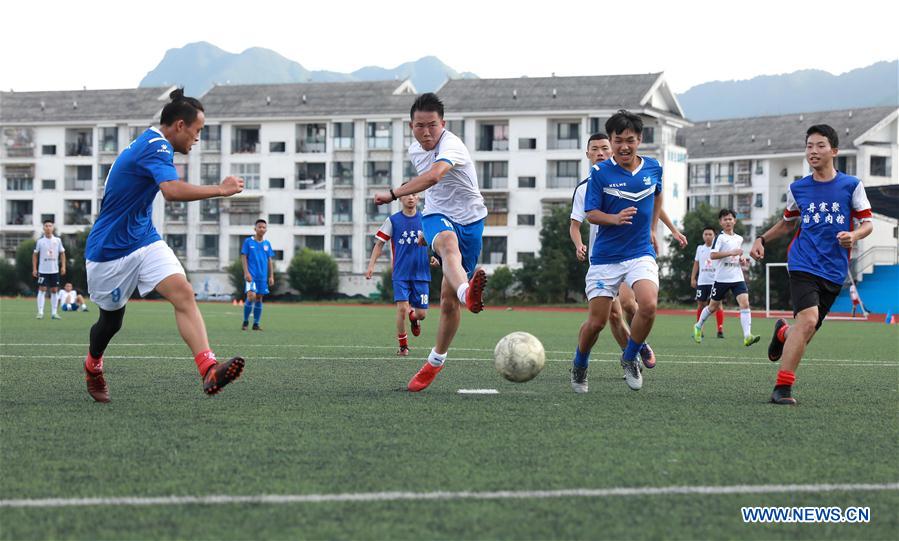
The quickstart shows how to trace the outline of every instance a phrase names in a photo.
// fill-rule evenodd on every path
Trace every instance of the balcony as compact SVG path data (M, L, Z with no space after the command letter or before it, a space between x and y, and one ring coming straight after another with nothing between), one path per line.
M35 144L34 141L34 130L31 128L19 128L5 127L2 132L3 140L3 147L5 151L5 157L10 158L25 158L34 157Z
M187 222L187 206L185 202L179 201L166 201L164 206L165 210L164 214L166 223L177 224L182 224Z
M220 199L208 199L200 201L200 217L199 215L200 222L211 223L218 223L220 218Z
M392 181L392 162L366 162L366 170L365 175L366 185L369 186L381 187L390 185Z
M296 142L296 152L301 153L322 153L326 152L326 143L324 139L303 139Z
M68 225L90 225L92 222L91 209L92 205L90 200L66 200L65 204L64 223Z
M481 190L491 190L508 191L508 178L504 177L487 177L482 180L481 184Z
M547 177L547 189L572 189L576 187L579 181L579 177L575 176L559 176L554 175Z
M259 153L260 149L260 127L256 126L252 127L233 127L232 148L231 150L233 154L252 154Z
M322 153L326 152L326 141L327 137L326 130L326 124L322 123L313 123L309 124L297 124L295 133L296 141L296 153Z
M348 151L353 150L354 146L354 137L334 137L332 141L333 141L334 151Z
M332 237L332 248L331 255L336 259L352 259L352 237L348 235L336 235Z
M563 139L551 138L547 140L547 148L551 150L570 149L579 149L579 145L580 143L579 139Z
M325 190L326 182L325 174L327 166L323 163L296 163L296 170L295 188L298 190Z
M318 199L300 199L295 201L295 215L294 224L298 226L320 226L325 224L325 201Z
M369 223L383 223L391 214L390 205L375 205L373 201L370 200L366 202L366 218Z
M333 183L336 188L340 187L345 188L351 188L354 183L354 166L353 162L334 162L332 168L332 173Z
M5 165L3 168L3 175L6 180L6 189L9 191L32 191L34 188L34 177L35 165Z
M117 154L118 150L118 129L115 127L104 127L100 129L100 143L99 150L101 154Z
M88 128L70 128L66 130L65 138L66 144L66 156L93 156L93 139L92 130Z
M477 135L476 148L479 151L507 151L509 148L509 128L508 123L479 123Z
M31 226L33 221L33 202L30 200L8 200L6 203L6 225L24 225Z
M206 125L201 133L201 148L202 152L221 152L221 125Z

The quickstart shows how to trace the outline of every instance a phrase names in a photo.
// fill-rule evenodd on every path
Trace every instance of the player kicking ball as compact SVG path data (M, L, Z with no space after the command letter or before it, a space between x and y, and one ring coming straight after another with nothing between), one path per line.
M435 93L426 93L417 97L410 110L412 133L416 140L409 147L410 160L419 174L400 187L375 194L374 201L377 205L387 204L402 196L427 191L422 221L422 227L425 241L440 258L444 276L441 290L440 317L435 345L423 366L407 385L408 391L417 392L427 388L442 369L446 360L449 347L460 325L462 305L474 314L483 310L483 294L487 279L484 270L476 266L482 247L482 238L487 209L479 190L475 166L465 145L457 136L445 129L444 106Z
M592 347L609 318L611 305L622 282L627 282L634 291L638 307L631 328L631 334L621 358L621 365L625 371L625 383L633 390L641 389L643 383L638 354L654 323L658 293L658 268L654 246L654 232L662 207L662 167L655 159L637 155L642 138L643 122L638 115L622 110L607 120L606 129L611 138L612 158L592 166L585 199L585 212L589 222L598 226L596 237L590 257L590 266L586 276L586 289L589 310L587 319L580 329L572 372L582 367L585 373Z
M693 327L694 340L698 343L702 342L702 328L706 320L713 314L722 309L721 305L729 291L733 292L740 309L740 319L744 340L744 346L748 347L758 342L760 337L751 333L751 314L748 291L744 278L742 267L747 260L743 255L742 245L743 237L734 233L734 227L736 223L735 213L729 209L722 209L719 213L719 222L723 230L715 240L710 252L710 259L717 262L714 281L710 291L711 301L702 311L698 320Z
M792 183L787 191L787 204L782 219L755 240L750 255L757 260L764 260L766 243L792 231L798 222L800 228L791 245L787 258L794 323L791 327L782 318L776 322L768 352L769 360L781 363L770 402L781 405L793 405L797 402L792 396L792 387L796 379L796 372L807 345L813 338L839 294L848 273L848 259L853 244L871 234L873 228L871 207L860 179L837 171L834 166L839 144L837 132L828 124L813 125L807 130L805 154L813 173ZM859 227L852 228L853 219L861 223Z
M242 374L245 360L238 356L220 364L209 346L205 325L195 300L194 292L177 257L162 239L152 224L152 206L157 193L161 191L167 201L192 201L241 193L244 180L234 177L225 178L219 186L200 186L181 181L173 163L173 152L187 154L198 140L205 121L204 108L197 99L183 96L183 90L177 89L170 94L171 101L162 108L160 128L151 127L125 148L115 161L107 177L101 210L87 240L85 253L88 287L91 299L100 308L99 318L90 331L89 352L84 364L88 392L96 402L110 402L110 394L104 375L103 354L111 339L121 328L127 301L135 290L144 296L154 289L173 305L179 333L191 350L202 380L204 393L213 395Z
M365 275L366 279L371 279L377 259L380 257L385 243L391 242L392 264L392 280L395 302L397 307L396 320L397 338L399 345L397 356L408 356L410 351L404 322L408 318L413 336L419 336L421 332L421 321L425 319L427 313L430 282L430 274L428 250L424 243L419 241L422 229L421 213L417 211L418 194L408 194L399 198L403 209L387 218L375 235L375 241Z
M259 218L254 224L254 236L246 238L242 246L240 257L244 274L246 299L241 330L247 330L249 323L249 318L251 311L254 319L252 330L261 332L260 322L263 306L263 297L269 294L269 287L274 285L274 266L271 260L274 256L274 251L269 241L263 238L267 230L267 221Z

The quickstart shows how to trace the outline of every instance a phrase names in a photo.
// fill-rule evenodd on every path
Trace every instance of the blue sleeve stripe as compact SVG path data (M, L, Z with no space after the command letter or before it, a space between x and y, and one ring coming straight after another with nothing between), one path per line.
M449 159L447 158L442 158L435 160L434 164L435 163L440 162L442 161L447 163L451 166L454 166L453 162Z

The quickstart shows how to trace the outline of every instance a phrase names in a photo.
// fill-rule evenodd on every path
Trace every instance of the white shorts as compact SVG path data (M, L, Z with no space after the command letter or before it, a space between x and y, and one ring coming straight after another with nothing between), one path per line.
M160 240L137 250L126 256L115 260L104 262L86 261L88 288L91 300L104 310L109 311L118 310L124 306L136 288L142 296L146 296L164 279L174 274L185 274L182 265L171 249L164 241Z
M651 280L658 288L659 282L657 261L651 256L643 256L635 259L612 264L591 265L586 275L586 284L585 291L588 301L598 296L617 297L620 283L625 282L632 288L635 282L642 280Z

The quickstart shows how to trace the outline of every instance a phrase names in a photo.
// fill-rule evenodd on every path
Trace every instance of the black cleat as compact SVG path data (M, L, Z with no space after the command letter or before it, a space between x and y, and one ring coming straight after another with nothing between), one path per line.
M781 328L787 325L787 322L783 319L778 319L775 324L772 336L768 349L768 357L771 362L776 362L780 360L783 352L784 343L778 339L778 334Z
M262 331L262 330L258 323L254 323L252 327L252 330L255 331Z
M723 331L718 331L717 334L717 338L721 339L725 338L724 335Z
M796 405L797 403L795 399L791 395L791 386L785 385L779 385L774 388L770 401L772 403L780 405Z
M248 325L249 325L248 321L244 321L242 324L241 329L242 331L246 331L248 329Z
M238 378L242 373L245 363L243 357L234 357L223 363L217 363L208 370L204 378L203 387L203 391L209 395L216 395L222 388Z

